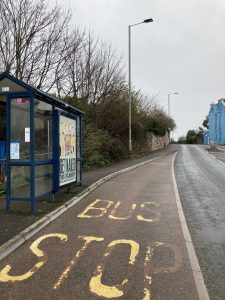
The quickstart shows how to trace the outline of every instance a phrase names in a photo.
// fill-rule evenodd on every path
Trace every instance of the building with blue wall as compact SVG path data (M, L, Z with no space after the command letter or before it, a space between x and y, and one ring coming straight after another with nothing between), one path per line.
M204 133L203 140L203 144L207 145L208 143L209 145L209 132L207 129Z
M219 102L215 104L211 104L208 117L209 118L209 122L208 124L209 128L205 138L204 139L204 143L206 144L213 143L223 145L225 144L225 99L221 99L217 101Z

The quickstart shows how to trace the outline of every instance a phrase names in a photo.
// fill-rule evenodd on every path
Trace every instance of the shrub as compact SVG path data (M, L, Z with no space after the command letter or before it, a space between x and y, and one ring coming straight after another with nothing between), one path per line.
M167 116L167 115L162 109L158 108L157 108L153 110L152 111L148 118L148 123L146 127L146 129L148 132L152 132L157 135L162 136L163 136L168 132L174 129L175 129L176 125L173 119L173 118Z
M84 165L86 169L103 166L109 164L114 160L118 160L124 158L126 154L126 152L121 142L110 135L106 130L97 128L97 126L93 124L85 124L83 132L83 149Z

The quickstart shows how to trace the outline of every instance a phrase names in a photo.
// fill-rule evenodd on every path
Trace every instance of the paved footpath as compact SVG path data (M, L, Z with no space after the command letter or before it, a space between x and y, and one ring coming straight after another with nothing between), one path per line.
M190 263L186 245L191 243L188 233L183 234L184 220L179 218L178 209L181 217L182 212L178 199L177 191L174 185L174 179L171 167L175 154L170 155L154 160L143 166L113 178L103 184L42 230L6 258L0 262L0 285L1 299L126 299L166 299L184 300L207 299L201 279L200 272L196 263L193 250L188 250L193 256ZM197 289L193 273L197 279Z

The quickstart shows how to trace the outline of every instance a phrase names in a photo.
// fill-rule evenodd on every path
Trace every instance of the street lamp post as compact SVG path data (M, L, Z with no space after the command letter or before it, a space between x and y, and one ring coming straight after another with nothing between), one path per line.
M177 95L178 93L179 92L175 92L173 93L169 93L168 96L168 114L170 118L170 95Z
M132 121L131 116L131 27L141 24L146 23L153 22L153 19L151 18L147 19L146 19L143 21L142 22L131 25L128 26L128 61L128 73L129 91L129 151L131 154L132 150L132 140L131 125Z
M170 118L170 95L177 95L178 93L179 92L175 92L173 93L169 93L168 96L168 115ZM169 131L169 140L171 143L170 129ZM171 134L172 136L172 133Z

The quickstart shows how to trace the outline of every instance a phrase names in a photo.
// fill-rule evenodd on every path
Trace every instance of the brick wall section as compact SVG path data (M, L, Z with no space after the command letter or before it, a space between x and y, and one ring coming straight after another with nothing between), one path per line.
M169 142L169 135L167 132L163 137L159 136L154 135L156 134L151 133L147 133L147 142L149 147L152 151L160 149L165 147L168 146Z

